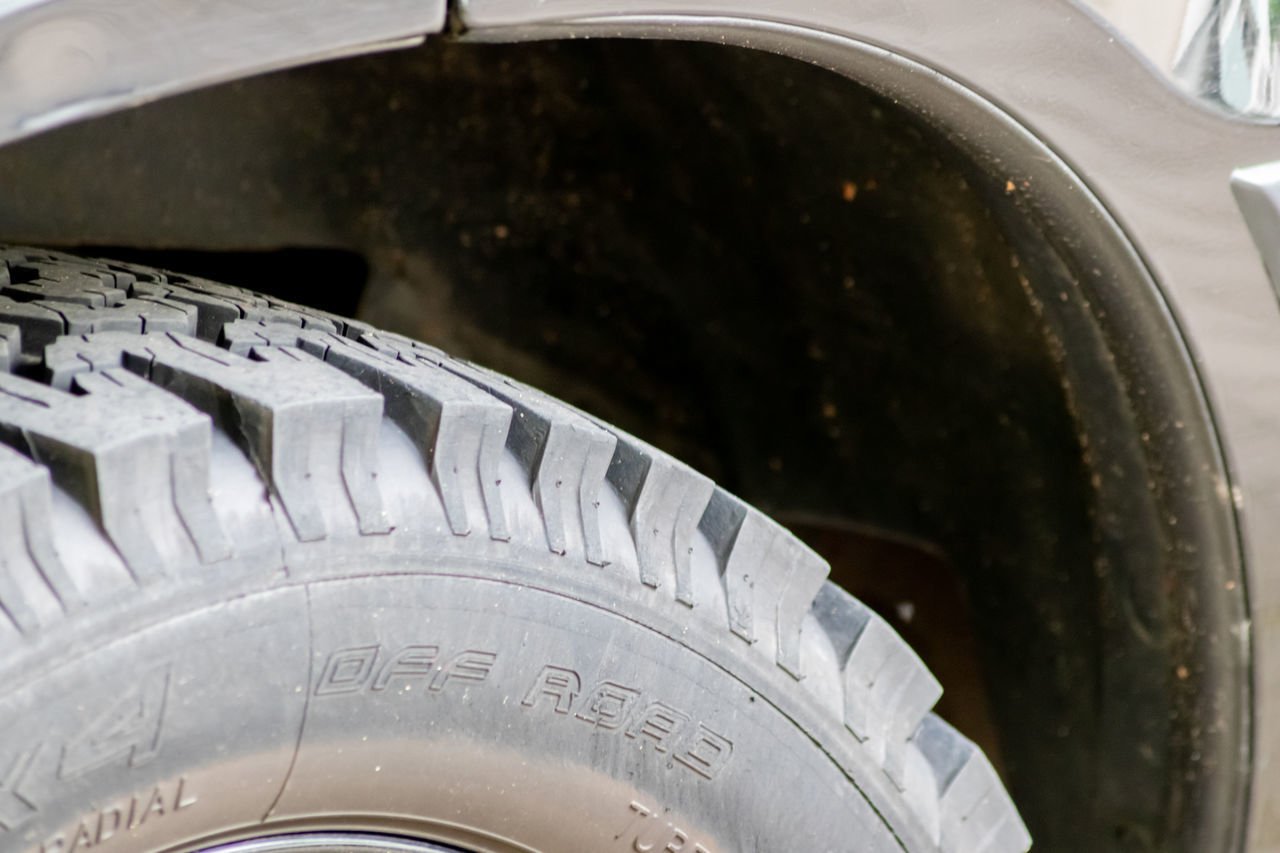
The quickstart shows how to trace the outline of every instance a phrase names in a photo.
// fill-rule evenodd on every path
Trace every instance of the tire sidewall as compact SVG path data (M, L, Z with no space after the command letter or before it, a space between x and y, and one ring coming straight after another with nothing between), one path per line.
M201 849L207 842L295 831L352 828L453 842L475 850L670 850L674 853L784 849L823 838L833 851L854 837L868 850L890 850L921 830L901 815L893 831L865 794L817 741L822 726L805 726L771 698L774 686L748 668L732 673L694 629L677 641L659 618L649 625L581 592L530 587L461 563L432 571L359 574L280 586L189 608L39 674L4 701L0 716L18 749L5 756L23 850L63 853L92 849L136 851ZM873 792L880 781L869 767L864 786Z

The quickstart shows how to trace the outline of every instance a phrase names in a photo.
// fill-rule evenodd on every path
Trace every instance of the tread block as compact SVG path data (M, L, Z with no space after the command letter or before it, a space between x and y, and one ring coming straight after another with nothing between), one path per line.
M613 453L615 443L611 435L584 426L584 422L549 420L545 427L545 438L539 452L532 486L535 498L545 517L548 540L552 551L563 555L566 551L566 534L575 514L581 530L586 561L602 567L609 562L604 551L598 513L600 493ZM530 410L526 410L524 423L537 416Z
M196 335L205 340L216 341L224 326L241 318L244 312L238 301L219 295L147 281L140 281L131 288L131 293L135 298L167 301L193 306L197 311Z
M0 322L0 372L11 372L20 361L21 355L21 328L15 325Z
M980 750L941 719L930 713L921 723L916 738L922 753L934 769L938 790L941 848L944 853L1023 853L1031 847L1031 838L993 767Z
M0 288L0 292L19 301L42 300L77 304L92 308L120 305L127 297L127 292L115 274L81 262L75 263L36 260L9 263L9 282Z
M712 496L700 525L720 557L729 611L729 626L733 632L750 643L758 640L758 623L773 623L777 641L776 663L796 678L801 678L801 634L804 621L829 572L829 565L788 531L717 487Z
M567 551L570 532L580 533L586 562L603 568L609 561L603 546L599 511L602 489L617 446L617 438L567 406L497 374L471 364L453 359L430 347L412 342L400 355L440 367L468 381L510 406L513 412L507 443L530 476L532 494L542 513L549 550L563 556ZM381 345L385 348L396 348L385 338Z
M34 303L17 301L9 297L0 295L0 323L21 326L23 333L20 340L23 353L32 356L38 356L45 346L52 343L65 332L66 322L62 314L46 306Z
M845 724L873 755L896 785L903 787L906 752L917 728L941 695L942 687L915 653L880 616L834 585L826 584L815 602L814 614L832 641L842 668L845 705Z
M321 331L341 335L344 326L338 318L329 317L316 310L295 304L272 299L267 299L267 310L272 313L262 318L260 322L281 322L296 323L306 330ZM274 317L288 317L287 321L275 320ZM257 319L252 316L245 319Z
M0 294L22 301L28 301L36 299L79 305L89 308L99 308L121 305L128 296L124 290L105 285L99 279L83 276L80 281L66 279L58 280L36 279L32 281L0 287Z
M503 542L511 538L501 496L499 468L512 416L512 408L457 376L436 366L414 360L406 361L355 342L334 332L274 323L266 325L239 320L223 330L224 339L232 352L243 352L266 343L296 345L355 378L384 397L387 413L418 445L440 497L452 533L461 536L471 533L471 522L467 514L466 493L473 476L478 487L490 538Z
M30 602L32 582L40 583L65 612L71 612L83 605L80 594L58 555L53 539L50 499L50 479L48 470L8 447L0 445L0 608L22 634L33 635L39 628L39 617ZM18 567L28 562L35 571L25 576Z
M197 310L193 307L147 299L128 299L118 304L101 307L89 307L73 303L59 304L57 311L64 317L67 334L85 334L108 331L145 332L174 332L194 335L196 331Z
M675 577L675 600L692 607L695 603L691 558L694 537L714 490L712 481L657 450L626 436L618 436L618 446L609 471L609 480L623 497L627 505L631 528L637 550L641 582L656 589L665 575Z
M83 394L77 397L15 376L0 375L0 432L5 440L50 467L56 479L87 506L118 550L137 582L148 584L166 576L163 542L158 537L158 522L168 504L180 519L201 559L211 562L230 556L230 546L208 501L208 457L212 439L208 417L126 371L114 369L102 373L77 376L74 387Z
M142 296L194 306L199 311L198 336L211 342L217 342L224 325L241 319L266 324L281 324L304 328L335 332L339 330L335 320L311 309L260 296L232 287L200 279L192 279L176 276L159 276L160 280L150 280L134 284L130 291L133 296Z
M390 531L376 486L377 443L383 406L382 397L311 356L296 349L266 346L253 348L249 359L193 338L170 334L126 335L106 333L61 341L45 354L55 385L65 384L70 376L108 365L127 365L222 421L241 439L264 478L275 491L300 541L324 539L329 533L318 496L310 482L315 465L339 471L361 534L378 534Z

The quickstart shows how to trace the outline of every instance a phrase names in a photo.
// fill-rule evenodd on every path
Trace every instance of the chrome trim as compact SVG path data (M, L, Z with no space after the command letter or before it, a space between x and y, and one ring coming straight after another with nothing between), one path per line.
M443 846L428 842L396 837L363 833L329 832L317 832L274 836L236 842L202 851L205 853L466 853L458 848Z
M1280 162L1271 162L1255 166L1235 170L1231 176L1231 186L1238 206L1257 247L1277 295L1280 299Z
M1172 78L1188 93L1228 112L1242 116L1274 120L1280 119L1280 29L1280 3L1275 0L1193 0L1188 7L1172 68Z

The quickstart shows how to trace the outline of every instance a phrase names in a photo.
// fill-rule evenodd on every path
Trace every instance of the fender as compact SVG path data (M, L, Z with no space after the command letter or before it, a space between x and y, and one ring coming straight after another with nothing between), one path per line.
M426 34L440 31L446 22L445 0L183 0L179 3L143 0L0 0L0 145L69 122L133 106L171 94L286 67L420 43Z

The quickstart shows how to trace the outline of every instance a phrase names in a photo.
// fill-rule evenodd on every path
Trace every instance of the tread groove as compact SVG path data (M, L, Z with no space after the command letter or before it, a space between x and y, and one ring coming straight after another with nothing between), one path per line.
M0 438L50 468L56 479L88 508L116 546L138 584L156 583L167 575L163 550L148 514L163 513L166 502L179 515L184 505L196 519L199 495L208 491L207 468L173 459L174 450L188 441L188 454L209 443L209 420L177 399L124 370L114 370L77 376L72 387L84 396L76 396L17 377L0 374L0 388L12 402L0 409ZM221 532L207 516L191 538L215 553ZM116 433L104 433L85 417L96 412L98 422L115 422ZM60 575L46 548L39 559L55 577Z
M305 330L290 324L235 321L222 330L223 341L233 352L246 353L253 347L267 344L297 346L351 376L385 397L386 414L416 441L443 504L451 532L462 537L472 530L465 499L469 473L477 478L491 539L504 541L510 538L498 482L498 468L511 419L511 408L443 369L400 359L398 353L375 350L329 331Z
M235 421L235 430L266 481L279 497L299 541L323 540L329 532L317 491L310 482L320 469L341 470L344 463L345 499L354 505L362 532L386 532L377 492L365 484L373 477L374 442L382 413L383 398L304 352L269 346L253 347L246 358L195 339L167 333L127 334L107 332L60 341L49 358L55 383L67 381L66 372L107 364L126 364L130 355L139 364L146 363L148 378L214 416Z

